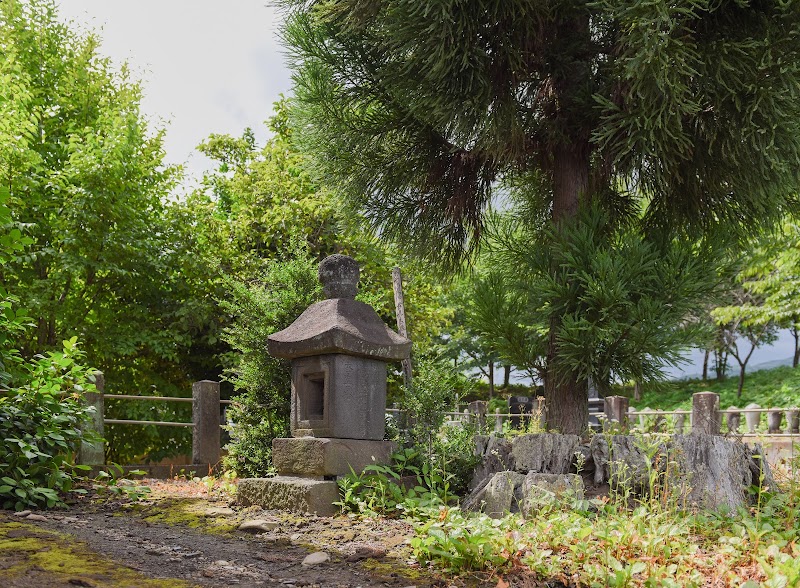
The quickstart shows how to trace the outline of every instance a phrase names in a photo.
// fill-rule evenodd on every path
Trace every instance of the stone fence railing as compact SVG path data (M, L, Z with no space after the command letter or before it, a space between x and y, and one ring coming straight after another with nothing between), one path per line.
M221 429L223 425L220 417L222 405L230 404L231 400L220 400L220 383L206 380L193 383L191 397L175 397L135 395L104 394L104 376L99 371L96 375L96 393L87 393L86 402L95 408L92 422L87 426L102 438L106 424L167 426L192 428L192 465L206 465L215 466L221 459ZM192 422L145 421L139 420L109 419L105 418L105 399L132 401L167 402L192 403ZM103 442L89 443L83 441L77 456L77 463L94 466L105 464L105 447Z
M719 395L711 392L701 392L693 395L692 410L675 410L667 411L646 409L636 410L629 407L629 398L620 396L607 397L602 402L603 412L590 411L590 421L596 420L599 428L616 426L624 430L635 428L643 431L684 433L689 432L713 434L727 434L745 436L758 436L764 433L775 436L800 434L800 407L780 408L763 408L755 404L750 404L744 408L732 407L723 410L719 408ZM498 409L493 413L487 413L485 401L472 402L462 411L453 411L438 413L446 418L445 425L466 422L475 422L483 428L488 427L499 433L507 426L514 428L526 428L534 418L540 419L540 426L544 428L544 406L533 414L503 413ZM396 407L387 409L387 414L395 419L401 429L406 427L405 412ZM766 413L766 432L761 426ZM742 429L742 416L746 425L747 431Z
M87 401L96 408L91 426L101 437L107 424L192 427L192 464L216 465L221 459L221 428L225 426L221 418L221 406L232 404L232 400L220 400L220 383L207 380L193 383L191 397L176 397L104 394L104 376L98 372L96 385L99 392L87 394ZM604 411L590 413L599 421L600 427L616 426L624 430L634 427L646 431L669 431L677 433L685 432L755 436L760 435L762 415L766 413L767 435L800 435L800 408L764 408L751 404L744 408L730 407L724 410L719 409L719 395L709 392L693 394L692 410L665 411L644 409L636 411L630 408L628 397L615 396L604 398ZM104 413L105 399L159 402L183 402L192 404L192 422L176 422L106 419ZM544 406L540 401L533 413L501 412L487 413L485 402L472 402L462 411L442 412L446 425L457 425L466 421L471 421L500 433L506 425L515 428L528 428L534 419L538 419L540 428L544 429ZM105 464L103 443L84 443L77 456L80 464L96 465ZM405 411L395 406L386 410L387 417L393 419L401 430L409 425ZM742 415L748 431L741 431Z

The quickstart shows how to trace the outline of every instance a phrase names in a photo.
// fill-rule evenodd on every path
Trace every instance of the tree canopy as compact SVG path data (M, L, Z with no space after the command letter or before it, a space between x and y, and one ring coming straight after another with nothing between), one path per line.
M431 258L456 264L480 242L485 214L500 187L520 184L539 195L539 213L531 222L547 217L557 223L577 216L581 206L591 202L621 220L640 219L647 230L696 234L719 227L744 233L771 222L796 205L800 151L800 7L796 3L641 0L471 2L344 0L325 2L283 1L289 15L284 34L294 58L299 137L320 172L337 184L384 236L416 248ZM550 424L563 430L577 431L585 424L585 382L575 373L565 380L551 375L546 383L552 408ZM553 335L564 317L552 315L547 358L559 355L559 343Z

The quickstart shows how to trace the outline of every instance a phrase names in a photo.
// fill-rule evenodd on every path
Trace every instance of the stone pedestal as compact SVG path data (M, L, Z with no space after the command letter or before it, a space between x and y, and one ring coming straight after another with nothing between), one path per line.
M396 449L395 444L389 441L381 441L354 439L336 439L304 437L302 438L277 438L273 440L273 464L280 475L287 474L320 477L344 476L352 472L361 473L366 466L375 464L386 465L391 462L391 455Z
M333 503L339 500L338 488L336 482L289 476L278 476L273 478L251 478L240 480L237 492L237 502L243 506L257 505L264 508L306 513L314 513L319 516L333 516L339 510Z

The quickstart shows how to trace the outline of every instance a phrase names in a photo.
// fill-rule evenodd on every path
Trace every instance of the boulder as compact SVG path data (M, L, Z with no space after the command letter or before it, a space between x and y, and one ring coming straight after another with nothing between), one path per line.
M593 437L590 443L590 451L594 467L594 484L599 485L607 482L614 488L625 486L631 487L637 493L646 491L649 485L649 471L646 456L640 439L633 435L614 435L598 434Z
M568 497L583 498L583 483L579 475L571 474L547 474L534 472L524 475L510 470L496 473L464 500L462 508L467 511L480 511L493 518L500 518L510 513L522 513L526 516L534 516L543 508Z
M520 511L520 497L519 492L525 479L524 475L511 471L503 471L495 473L490 477L466 498L461 507L467 511L481 511L493 518L500 518L509 513L515 513Z
M575 455L580 445L580 438L575 435L567 435L551 433L540 433L536 434L522 435L513 439L511 453L512 470L519 472L530 472L554 474L567 474L575 460Z
M566 498L577 499L584 499L584 485L580 476L575 474L548 474L532 472L526 475L522 483L520 510L526 518L534 516L542 509Z

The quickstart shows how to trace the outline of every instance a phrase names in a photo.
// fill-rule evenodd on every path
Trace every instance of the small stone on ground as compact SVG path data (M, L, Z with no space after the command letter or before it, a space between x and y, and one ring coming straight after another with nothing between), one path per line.
M330 555L325 552L316 552L309 555L303 560L302 565L306 567L322 564L330 561Z
M279 525L279 523L262 519L255 519L253 520L248 520L241 523L238 528L242 531L254 532L256 533L274 531Z

